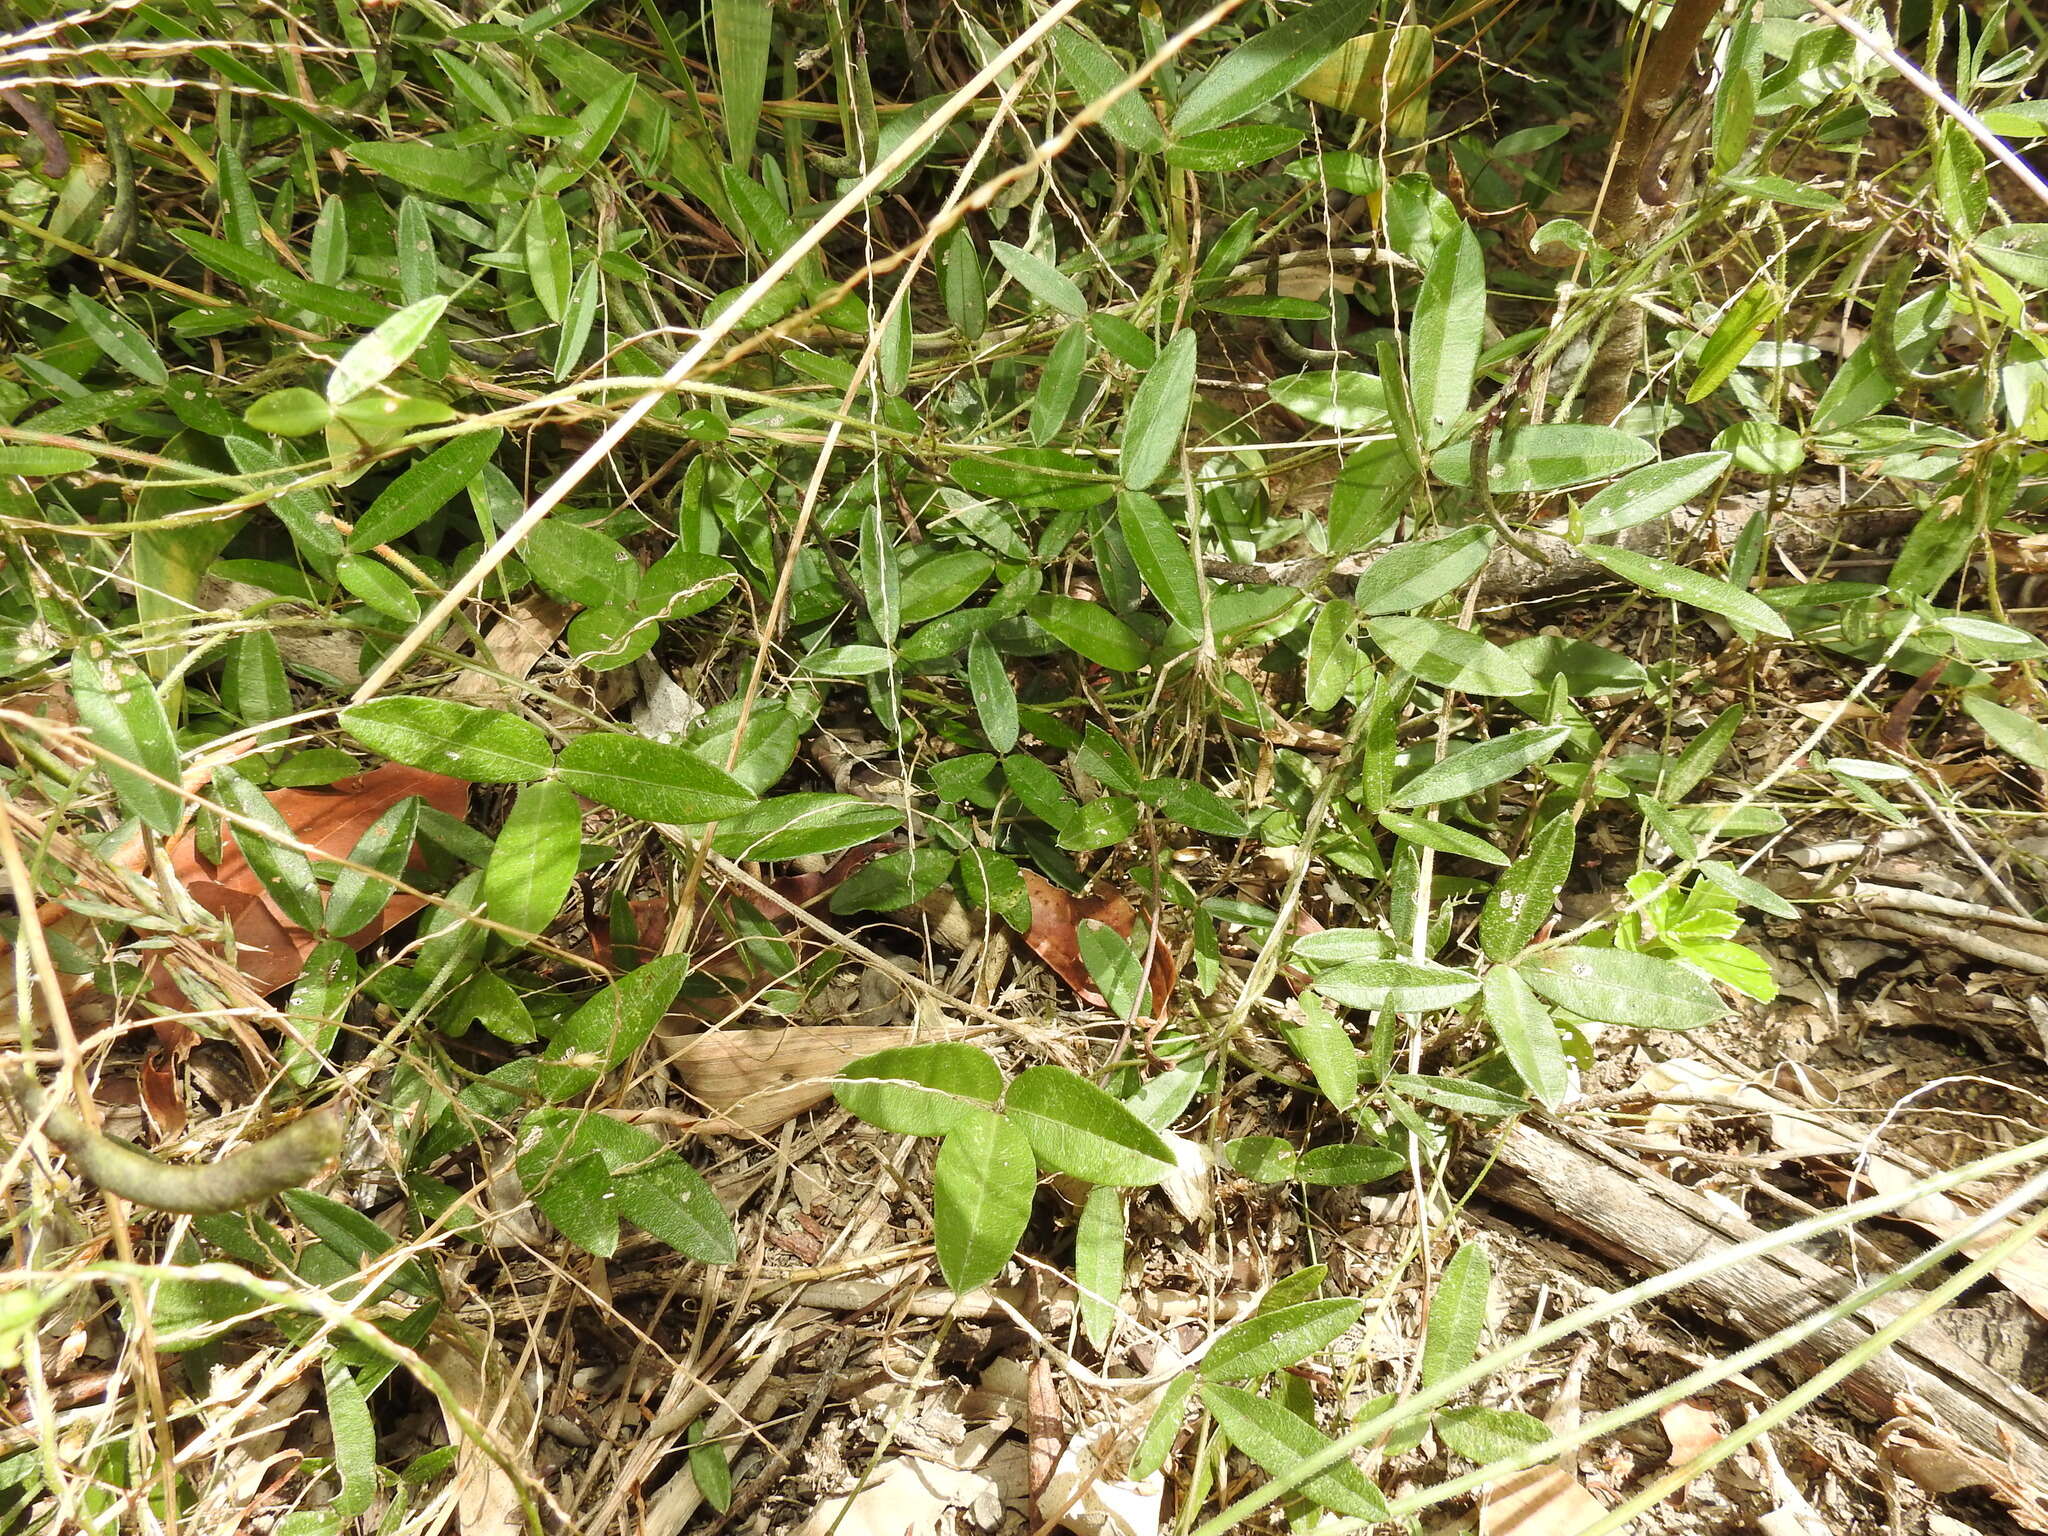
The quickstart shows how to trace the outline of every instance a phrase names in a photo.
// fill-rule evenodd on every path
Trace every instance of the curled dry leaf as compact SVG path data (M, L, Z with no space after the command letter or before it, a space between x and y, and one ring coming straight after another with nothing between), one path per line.
M709 1111L710 1117L690 1129L703 1134L759 1133L775 1127L830 1097L837 1073L851 1061L884 1049L945 1037L927 1028L820 1025L721 1030L694 1036L680 1043L673 1060L688 1092Z
M255 988L265 994L297 980L317 938L285 917L272 902L231 837L217 866L204 862L193 834L187 831L170 849L173 869L196 904L233 926L236 963ZM346 859L364 832L390 807L415 794L432 807L458 819L467 813L468 783L399 764L387 764L319 789L273 789L265 795L300 841L332 859ZM348 940L360 948L425 905L418 897L395 892L378 918ZM168 978L158 977L158 1000L180 1006Z
M1104 923L1127 941L1137 929L1138 915L1128 901L1114 890L1077 898L1028 869L1022 876L1031 902L1032 922L1023 942L1050 968L1071 986L1080 1000L1094 1007L1106 1006L1104 997L1094 984L1080 955L1078 926L1084 919ZM1152 945L1149 975L1152 1015L1161 1016L1178 974L1177 962L1163 936Z

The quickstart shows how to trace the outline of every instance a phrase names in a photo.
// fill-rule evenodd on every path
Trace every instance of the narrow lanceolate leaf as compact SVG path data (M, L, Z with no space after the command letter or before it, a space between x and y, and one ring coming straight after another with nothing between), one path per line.
M504 434L496 428L466 434L443 443L413 464L386 486L357 523L347 545L351 551L362 552L391 541L419 526L470 483L489 461Z
M1050 1168L1096 1184L1128 1186L1155 1184L1175 1171L1175 1157L1156 1132L1119 1101L1065 1069L1042 1064L1025 1070L1011 1085L1005 1101L1007 1114L1024 1129L1040 1162Z
M1994 745L2027 765L2048 772L2048 728L2026 715L1975 694L1965 694L1962 698L1963 708Z
M344 730L367 747L396 762L478 783L525 783L545 776L553 765L553 755L540 728L518 717L444 699L396 697L372 700L342 711L338 721Z
M1485 975L1482 994L1486 1019L1509 1062L1534 1097L1547 1109L1556 1110L1569 1086L1568 1065L1555 1022L1521 975L1510 967L1496 966Z
M1378 10L1375 0L1320 0L1249 38L1223 56L1187 93L1171 124L1176 137L1213 129L1245 116L1302 80L1342 43L1373 26Z
M1480 941L1483 954L1490 960L1504 964L1518 955L1549 916L1569 871L1575 840L1575 827L1569 812L1553 817L1536 830L1522 856L1500 877L1483 908L1480 921Z
M668 824L704 823L750 808L757 800L745 785L685 749L637 737L608 733L590 733L572 740L561 754L559 774L563 783L576 792L647 821Z
M1738 622L1761 633L1789 639L1793 633L1783 617L1767 603L1745 590L1666 560L1624 548L1588 544L1580 547L1582 553L1614 574L1656 596L1668 598Z
M213 789L221 804L242 819L231 825L235 842L272 901L295 924L311 933L322 927L322 901L308 856L288 844L297 841L291 828L264 794L235 771L223 767L214 774Z
M543 781L523 787L496 841L482 881L487 917L522 933L537 934L544 931L560 910L577 873L581 850L581 814L575 794L561 783Z
M1090 104L1105 100L1126 76L1125 68L1100 44L1070 25L1063 25L1052 34L1052 49L1062 80L1075 94L1079 103ZM1139 89L1117 98L1097 121L1104 132L1125 147L1140 153L1158 153L1166 147L1165 135Z
M970 642L968 653L968 678L978 717L991 748L998 753L1007 753L1015 746L1020 729L1016 691L1001 657L985 633L977 632Z
M1200 632L1203 619L1200 581L1190 551L1162 506L1150 496L1128 491L1118 497L1117 522L1131 556L1148 590L1170 618L1191 631Z
M1022 1130L1004 1115L978 1110L946 1135L934 1164L934 1245L942 1274L955 1293L967 1292L992 1280L1010 1260L1028 1222L1037 1185L1037 1170L1030 1141Z
M74 290L68 301L73 318L105 355L125 372L147 383L161 387L169 384L168 369L147 336L130 320Z
M1479 246L1470 229L1460 224L1453 238L1440 241L1416 300L1410 326L1408 377L1412 402L1428 448L1443 444L1470 401L1482 344L1486 303L1484 269Z
M687 956L664 956L632 970L582 1004L568 1019L554 1028L547 1053L549 1061L578 1060L602 1070L611 1070L624 1062L644 1043L673 1001L691 967Z
M1271 1475L1284 1475L1329 1449L1332 1441L1281 1404L1231 1386L1205 1381L1200 1388L1204 1405L1235 1447ZM1392 1518L1382 1494L1349 1459L1341 1459L1300 1484L1297 1492L1332 1511L1377 1523Z
M1105 1348L1114 1333L1125 1267L1125 1218L1122 1192L1112 1187L1099 1186L1089 1190L1075 1234L1075 1277L1079 1290L1079 1305L1084 1333L1098 1349Z
M1557 726L1514 731L1485 742L1468 745L1420 772L1403 785L1390 803L1396 807L1412 808L1463 798L1501 781L1534 764L1548 759L1570 737L1569 727Z
M97 759L123 808L156 831L167 836L177 831L181 816L179 752L162 701L146 677L127 661L101 660L83 649L74 654L71 671L72 702L94 745L105 754Z
M1397 666L1426 683L1478 695L1516 697L1538 692L1541 686L1520 662L1481 636L1437 621L1414 617L1388 617L1370 621L1366 627L1371 638Z
M1089 310L1085 296L1071 278L1040 256L1007 242L997 240L990 243L990 252L1017 282L1043 304L1075 319L1085 319Z
M1492 1277L1491 1266L1484 1251L1475 1243L1465 1243L1444 1267L1429 1309L1421 1367L1421 1384L1426 1389L1472 1362L1486 1327Z
M448 306L449 298L435 294L398 310L350 348L330 373L324 397L330 405L346 404L380 383L405 363L426 341ZM431 246L425 264L432 270Z
M1714 450L1647 465L1606 486L1586 503L1579 516L1582 533L1589 538L1603 537L1670 514L1712 487L1727 470L1732 455Z
M769 0L713 0L712 12L719 82L719 101L723 114L729 162L744 171L751 161L769 65L773 10Z
M389 807L360 837L347 858L356 868L345 868L334 878L326 904L324 929L336 939L344 939L360 931L383 911L395 883L400 877L411 853L416 832L420 799L410 796Z
M524 248L528 278L535 295L550 320L560 322L567 306L573 269L573 257L566 215L559 200L544 197L531 204L525 229Z
M1121 437L1121 471L1126 487L1139 491L1153 484L1178 462L1192 400L1197 358L1196 335L1191 329L1179 330L1162 350L1157 363L1147 371L1130 401Z
M1240 1381L1268 1375L1300 1363L1332 1344L1359 1319L1365 1303L1359 1298L1337 1298L1307 1301L1261 1312L1223 1331L1203 1358L1199 1371L1204 1381Z

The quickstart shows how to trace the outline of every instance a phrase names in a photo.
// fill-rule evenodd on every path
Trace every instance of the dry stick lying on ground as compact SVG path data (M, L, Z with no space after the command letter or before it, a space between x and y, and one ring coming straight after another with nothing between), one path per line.
M305 1115L264 1140L238 1149L210 1164L181 1166L163 1163L142 1150L89 1127L73 1110L50 1101L31 1077L17 1073L7 1084L29 1125L37 1125L96 1186L153 1210L192 1215L222 1214L250 1206L284 1190L306 1184L341 1153L342 1126L339 1108L332 1105Z
M1521 1125L1491 1143L1477 1143L1460 1155L1467 1174L1485 1173L1483 1192L1568 1233L1642 1274L1660 1274L1697 1260L1704 1254L1763 1236L1763 1229L1718 1208L1684 1185L1652 1173L1596 1142ZM2048 1486L2048 1407L1971 1357L1935 1328L1920 1328L1842 1383L1848 1408L1878 1423L1895 1418L1899 1398L1909 1396L1927 1404L1938 1424L2043 1486ZM1795 1246L1734 1263L1677 1293L1704 1314L1747 1338L1761 1339L1854 1292L1850 1279ZM1830 1325L1778 1358L1793 1371L1808 1374L1849 1351L1913 1303L1914 1293L1901 1292L1868 1309L1867 1314Z

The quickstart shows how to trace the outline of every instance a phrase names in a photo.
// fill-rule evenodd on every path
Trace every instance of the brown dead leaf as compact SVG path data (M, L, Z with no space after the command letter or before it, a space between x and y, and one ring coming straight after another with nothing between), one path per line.
M1023 937L1025 944L1088 1005L1101 1008L1107 1003L1093 982L1079 952L1078 924L1086 919L1103 923L1128 940L1139 923L1137 913L1123 896L1111 890L1076 898L1028 869L1022 872L1032 907L1031 929ZM1173 956L1163 937L1152 945L1149 979L1153 1017L1161 1016L1179 971Z
M1479 1524L1481 1536L1576 1536L1607 1515L1607 1510L1571 1473L1552 1463L1515 1472L1487 1486L1483 1494Z
M498 1344L485 1333L444 1313L434 1324L434 1333L420 1353L489 1434L495 1437L510 1461L523 1454L532 1436L537 1412L524 1379L510 1368ZM513 1536L527 1527L519 1482L468 1434L443 1403L443 1420L456 1452L455 1488L460 1536Z
M1716 1414L1706 1405L1692 1400L1670 1404L1658 1416L1671 1446L1669 1465L1680 1466L1688 1464L1720 1440L1724 1432Z
M174 1138L185 1129L187 1117L168 1052L157 1048L147 1054L137 1071L138 1099L153 1129L160 1138Z
M767 1131L830 1097L837 1072L851 1061L880 1050L944 1037L929 1028L822 1025L721 1030L689 1037L676 1046L674 1060L685 1087L713 1116L689 1129L706 1135Z
M1936 1421L1929 1406L1916 1398L1901 1395L1894 1403L1900 1415L1880 1428L1874 1443L1882 1461L1929 1493L1944 1494L1977 1488L2005 1508L2020 1529L2048 1534L2048 1492L2013 1463L2001 1464L1971 1447Z
M173 869L196 904L232 925L236 941L235 962L258 992L269 993L299 978L305 957L318 941L289 920L272 903L231 837L217 866L208 865L200 856L195 835L187 831L170 848ZM432 807L459 819L467 812L469 785L463 781L389 762L370 771L323 788L270 790L265 795L299 840L330 858L346 858L362 835L389 807L415 794ZM349 940L360 948L424 906L421 898L395 893L379 917ZM178 1006L168 978L158 977L159 1000Z

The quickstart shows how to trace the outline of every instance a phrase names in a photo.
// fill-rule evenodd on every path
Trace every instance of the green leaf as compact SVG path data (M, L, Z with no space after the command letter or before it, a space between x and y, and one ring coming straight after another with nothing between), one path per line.
M1482 952L1487 959L1503 964L1514 959L1551 914L1570 868L1575 842L1575 826L1569 811L1546 820L1533 834L1523 855L1500 877L1482 909L1479 931Z
M1529 1414L1479 1405L1468 1405L1441 1410L1432 1421L1432 1429L1446 1448L1466 1459L1484 1466L1545 1443L1552 1435L1548 1427Z
M1332 1441L1281 1404L1226 1385L1205 1380L1200 1387L1203 1403L1235 1447L1271 1475L1290 1474L1298 1465L1329 1450ZM1325 1470L1299 1484L1297 1493L1335 1512L1374 1522L1387 1522L1392 1518L1382 1494L1350 1460L1341 1458Z
M606 1072L623 1064L641 1047L670 1007L691 967L687 956L663 956L633 969L584 1002L572 1015L554 1028L546 1055L550 1063L571 1062Z
M1127 408L1120 441L1120 463L1124 484L1132 490L1143 490L1177 465L1192 401L1197 359L1197 340L1191 329L1178 330L1161 351L1158 362L1145 373Z
M1372 640L1398 667L1435 686L1483 696L1519 697L1540 691L1541 686L1518 661L1480 636L1440 622L1414 617L1387 617L1369 621L1366 628Z
M1469 228L1460 223L1451 237L1439 241L1418 294L1409 324L1408 379L1425 446L1432 449L1442 444L1469 405L1482 345L1486 311L1485 273L1479 245Z
M1115 1331L1125 1270L1125 1215L1122 1191L1105 1185L1090 1188L1076 1226L1074 1263L1083 1333L1097 1349L1106 1348Z
M1444 1267L1429 1307L1420 1370L1421 1386L1426 1390L1472 1362L1485 1331L1492 1284L1491 1265L1482 1247L1470 1241L1461 1246Z
M1389 423L1386 386L1378 376L1358 370L1322 368L1271 380L1266 387L1272 400L1310 422L1349 431L1382 431Z
M1352 599L1360 612L1368 616L1408 613L1464 587L1485 565L1493 545L1492 530L1482 525L1471 525L1439 538L1402 543L1381 556L1359 576Z
M1117 487L1088 461L1050 448L1013 448L974 457L961 457L952 462L951 473L959 485L976 495L1029 507L1058 511L1081 511L1100 504L1114 495Z
M165 837L177 832L184 804L177 790L182 780L179 753L163 703L146 676L125 659L99 659L90 648L74 652L71 667L71 693L78 717L94 745L106 756L94 755L123 808Z
M1542 952L1517 968L1536 991L1556 1005L1588 1019L1646 1029L1684 1030L1715 1023L1729 1012L1710 982L1678 963L1642 953L1580 945Z
M132 376L159 387L167 386L170 381L169 371L149 339L132 321L75 290L68 297L68 306L73 317L92 342L114 363Z
M1568 1065L1555 1022L1519 972L1503 965L1487 971L1483 984L1484 1013L1510 1064L1534 1097L1549 1110L1556 1110L1569 1086Z
M990 242L990 252L1020 285L1046 306L1076 319L1085 319L1088 312L1086 299L1077 285L1053 265L1035 254L1007 242L996 240Z
M530 204L523 239L526 272L535 296L550 321L561 322L567 309L572 281L573 261L567 218L559 201L544 197Z
M293 712L293 698L274 633L267 629L255 629L236 637L230 646L221 684L222 701L233 714L248 726L284 718ZM259 736L266 744L277 740L284 734L281 728Z
M561 909L577 873L581 852L582 817L575 794L558 782L544 781L523 786L496 840L491 858L485 869L482 889L488 918L524 934L543 933Z
M998 753L1008 753L1014 746L1019 736L1019 721L1016 691L1001 657L985 634L977 632L969 642L967 671L971 694L981 726L991 748Z
M387 141L372 140L345 146L344 152L367 168L409 189L440 201L487 205L508 202L514 193L508 178L491 157L479 150L430 144L422 140Z
M1062 79L1081 102L1096 102L1107 98L1128 75L1124 66L1097 42L1069 22L1056 29L1051 38L1052 51ZM1166 147L1165 134L1141 94L1132 91L1117 99L1099 120L1099 125L1113 140L1138 153L1158 153Z
M774 9L769 0L713 0L712 10L721 108L729 162L744 171L752 160L760 110L764 98L771 51Z
M1224 1146L1225 1159L1235 1171L1258 1182L1271 1184L1284 1183L1293 1178L1298 1162L1298 1154L1286 1141L1274 1136L1257 1135L1236 1138Z
M950 323L969 341L977 340L985 331L987 318L985 279L973 238L963 224L941 237L936 246L936 260L945 312Z
M1654 457L1655 446L1641 438L1605 425L1549 424L1508 429L1492 442L1488 475L1490 493L1504 495L1559 490L1590 483L1626 472ZM1462 488L1471 486L1469 446L1453 445L1434 458L1430 467L1445 483Z
M1369 29L1377 18L1374 0L1320 0L1290 14L1277 24L1254 34L1229 52L1191 87L1171 122L1174 136L1182 137L1226 124L1245 116L1292 87L1348 39Z
M1300 144L1305 136L1301 129L1279 124L1243 124L1235 126L1206 130L1179 138L1164 151L1167 164L1175 169L1208 173L1233 173L1282 155Z
M522 553L535 580L554 597L594 608L625 605L634 601L642 577L637 563L616 539L595 528L561 518L550 517L534 528L522 545Z
M597 94L578 114L570 131L556 142L552 164L541 171L534 184L534 195L545 198L567 190L589 172L604 155L625 118L636 88L629 76Z
M1057 641L1085 659L1117 672L1134 672L1148 664L1152 649L1123 621L1098 602L1052 593L1043 593L1032 599L1026 611Z
M1144 973L1141 957L1134 946L1137 941L1123 936L1108 924L1092 919L1084 919L1077 925L1077 947L1090 978L1101 993L1110 1012L1120 1018L1132 1019L1137 1016L1143 999Z
M1082 381L1082 372L1089 353L1089 333L1085 327L1066 327L1048 353L1033 395L1029 434L1034 445L1044 446L1054 441L1064 432ZM898 313L908 313L907 305Z
M404 624L416 623L422 613L418 598L409 582L374 556L347 554L335 563L335 580L347 591L375 611Z
M1404 842L1497 866L1505 866L1510 862L1507 856L1487 840L1459 827L1393 810L1385 810L1376 814L1375 821Z
M580 363L602 304L603 296L603 272L597 261L590 261L578 275L572 287L560 326L551 369L552 377L558 381L567 378Z
M1336 1110L1348 1110L1357 1096L1360 1080L1359 1053L1349 1032L1339 1023L1325 1002L1313 992L1303 992L1298 999L1308 1023L1297 1025L1281 1023L1278 1027L1289 1046L1310 1069L1318 1087Z
M574 792L649 822L678 825L708 822L752 808L758 800L746 785L684 748L623 734L592 732L571 740L560 754L559 777Z
M1711 774L1746 716L1746 708L1739 703L1727 706L1683 749L1677 760L1661 779L1659 793L1667 803L1675 803L1691 793Z
M480 783L524 783L546 776L553 766L553 755L540 728L517 716L445 699L394 697L375 699L343 710L338 718L342 729L368 748L395 762Z
M690 1476L708 1504L721 1513L730 1508L732 1496L731 1468L723 1443L702 1439L706 1419L698 1418L686 1433L688 1448L687 1460Z
M943 885L954 869L955 854L937 846L925 845L887 854L868 862L833 890L828 904L831 911L841 915L865 911L895 911L923 900Z
M378 1490L377 1430L364 1390L354 1374L335 1355L322 1360L322 1377L334 1454L331 1468L340 1490L329 1508L345 1522L365 1513L375 1501Z
M836 852L872 841L895 830L904 818L903 808L844 794L810 792L769 797L746 809L720 818L713 844L717 851L733 859L767 861L793 859Z
M450 302L446 296L434 295L401 308L352 346L332 369L326 386L325 403L332 406L347 403L375 387L404 364L426 342ZM278 426L263 429L294 436Z
M1400 1154L1386 1147L1366 1144L1331 1144L1308 1149L1301 1154L1296 1164L1295 1177L1305 1185L1324 1187L1346 1187L1383 1181L1404 1172L1408 1164Z
M1365 1303L1356 1297L1315 1300L1259 1313L1224 1330L1201 1361L1199 1372L1203 1381L1240 1381L1265 1376L1295 1365L1331 1345L1359 1320Z
M1311 988L1343 1006L1365 1009L1389 1009L1401 1012L1433 1011L1457 1006L1479 990L1479 979L1469 972L1425 961L1388 959L1340 965L1312 979Z
M1587 502L1580 513L1580 526L1586 538L1603 537L1671 514L1718 483L1730 465L1730 455L1719 451L1699 453L1644 466L1605 487Z
M969 1292L993 1279L1010 1260L1029 1220L1038 1180L1031 1144L1022 1130L1003 1115L977 1110L945 1136L934 1165L933 1202L934 1244L942 1275L955 1293Z
M1141 813L1137 803L1122 796L1106 795L1088 801L1059 829L1057 845L1070 852L1088 852L1125 843L1135 832Z
M942 1136L984 1117L1003 1092L1003 1073L984 1049L962 1042L936 1042L889 1049L862 1057L843 1068L834 1084L834 1095L843 1108L885 1131L914 1136Z
M567 1109L540 1109L528 1115L522 1125L516 1169L521 1182L551 1221L571 1236L570 1225L588 1223L592 1206L606 1213L597 1220L611 1226L611 1242L582 1242L602 1257L616 1244L616 1217L626 1218L685 1256L706 1264L730 1264L738 1255L731 1222L703 1177L652 1132L598 1113ZM594 1167L601 1175L592 1185L572 1170Z
M1464 798L1550 758L1571 735L1570 727L1558 726L1513 731L1496 738L1466 746L1422 770L1400 786L1390 803L1396 807L1418 807Z
M0 476L18 476L48 478L74 474L90 468L97 461L94 454L83 450L32 446L0 445Z
M501 430L492 428L448 440L414 463L382 490L358 522L348 540L349 550L361 553L398 538L429 519L458 492L467 487L489 461L504 436Z
M231 824L235 843L279 911L301 928L314 933L322 928L322 900L308 856L288 844L298 840L289 825L266 796L233 769L223 767L214 774L213 787L222 805L257 825L258 831L238 823Z
M1966 693L1961 696L1962 707L1995 746L2029 766L2048 773L2048 729L2032 718L1975 693Z
M1005 1102L1006 1114L1024 1130L1039 1161L1049 1168L1097 1185L1135 1186L1155 1184L1175 1172L1176 1159L1157 1133L1115 1098L1064 1068L1041 1064L1027 1069L1012 1082Z
M1204 622L1200 580L1187 545L1159 503L1149 496L1127 491L1118 497L1117 525L1146 588L1168 616L1187 629L1199 633Z
M335 938L346 938L360 931L382 913L412 851L421 801L415 796L409 796L386 809L359 838L349 854L349 862L376 873L369 874L346 868L335 874L326 903L324 930Z
M1204 786L1182 778L1160 778L1145 781L1142 792L1168 820L1200 832L1228 838L1242 838L1250 835L1251 828L1235 806Z
M1161 1392L1160 1398L1131 1458L1128 1475L1132 1481L1145 1481L1161 1469L1180 1431L1186 1402L1199 1380L1194 1372L1187 1372L1173 1378Z
M1309 710L1320 713L1334 708L1357 678L1365 662L1353 639L1358 615L1350 603L1336 597L1323 601L1311 626L1304 667L1303 701Z
M1761 633L1789 639L1793 633L1783 617L1761 598L1727 583L1666 560L1624 548L1589 544L1581 547L1581 553L1614 574L1656 596L1668 598L1732 620Z
M1723 385L1782 311L1783 302L1769 284L1757 280L1728 306L1700 351L1696 377L1684 396L1686 404L1695 404L1711 396Z

